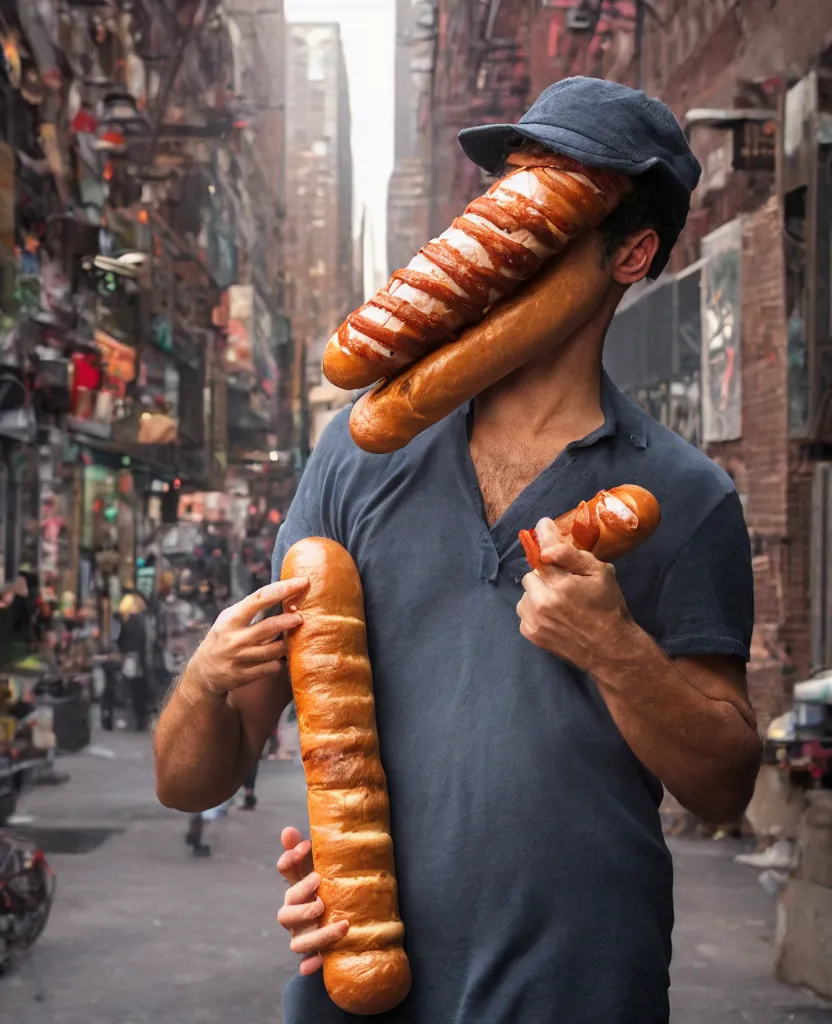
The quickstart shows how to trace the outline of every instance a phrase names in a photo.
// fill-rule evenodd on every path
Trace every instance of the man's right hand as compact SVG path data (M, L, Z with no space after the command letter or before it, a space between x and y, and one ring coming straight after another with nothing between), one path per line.
M314 872L311 853L311 842L303 839L298 829L288 828L282 832L281 841L285 851L276 865L280 873L289 884L283 906L278 914L278 923L289 931L291 938L290 949L303 957L300 966L301 975L311 975L322 967L321 952L327 950L346 935L350 925L344 920L320 928L319 921L326 907L316 893L322 878Z
M255 624L253 620L258 614L300 595L308 585L307 579L291 579L270 584L222 612L218 617L190 661L182 684L221 699L233 691L276 673L286 653L282 634L301 625L302 617L293 611L267 618Z

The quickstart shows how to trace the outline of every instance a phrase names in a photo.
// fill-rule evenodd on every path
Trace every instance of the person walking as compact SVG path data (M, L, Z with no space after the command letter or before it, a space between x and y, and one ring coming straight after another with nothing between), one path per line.
M248 811L253 811L256 807L258 802L255 793L255 787L259 769L260 759L258 758L249 770L243 782L244 792L244 797L242 809Z
M121 675L127 683L135 730L140 733L147 731L150 690L148 648L148 629L146 604L141 596L134 592L123 597L118 608L121 627L117 641L118 649L122 657Z
M604 340L613 315L630 287L662 272L684 223L701 170L671 110L643 93L603 80L569 77L546 90L518 125L487 125L461 133L465 153L488 173L499 174L509 155L529 145L531 161L548 151L631 176L633 188L603 223L573 243L605 276L597 310L571 335L430 427L407 447L388 456L365 454L350 439L347 408L331 421L312 454L274 548L273 573L277 579L290 546L313 535L344 544L358 565L365 602L381 757L388 784L400 908L414 984L407 998L383 1019L388 1024L668 1024L674 873L658 815L664 785L685 807L708 822L741 816L753 792L762 749L745 682L754 614L750 544L738 493L724 470L621 394L602 370ZM252 620L255 609L300 593L309 581L286 580L266 588L219 620L194 656L162 717L156 736L157 794L168 806L209 806L244 776L292 695L280 645ZM322 925L323 907L308 838L287 827L278 868L289 884L279 918L302 960L284 992L283 1014L293 1024L343 1024L352 1019L330 1000L323 981L321 955L348 935L349 919ZM565 543L552 518L622 482L644 486L656 496L664 517L655 537L611 567ZM517 533L535 526L548 572L530 573ZM362 950L360 928L346 950ZM291 614L273 626L293 629Z

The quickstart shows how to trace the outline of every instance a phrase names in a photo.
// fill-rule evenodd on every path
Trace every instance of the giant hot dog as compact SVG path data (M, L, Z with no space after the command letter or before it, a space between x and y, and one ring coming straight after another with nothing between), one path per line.
M598 225L612 210L630 185L628 178L619 172L589 168L569 158L548 151L543 155L516 152L508 160L518 166L472 203L439 238L426 243L406 269L396 270L387 286L347 318L326 346L323 363L324 376L339 388L357 389L394 375L429 352L453 339L462 328L478 322L493 303L512 294L519 285L535 276L544 264L584 231Z
M575 509L561 516L554 521L564 540L580 550L588 551L601 561L610 562L641 545L655 532L661 521L661 514L658 502L650 492L636 485L624 485L600 492L588 502L583 502ZM535 531L520 531L519 537L532 570L538 572L544 568L540 546Z
M367 452L382 454L400 450L423 431L512 372L553 349L585 324L599 307L609 287L609 273L602 267L600 250L594 237L587 235L579 239L546 270L527 285L522 294L495 306L480 323L467 329L460 338L431 353L389 381L382 382L358 400L350 415L350 432L356 444Z
M411 971L402 945L404 930L399 914L385 773L381 764L376 726L371 666L368 658L362 590L357 568L347 550L329 539L311 538L296 543L287 554L282 567L282 579L308 577L310 585L303 596L291 602L304 618L301 626L287 637L289 669L297 713L301 749L306 779L314 867L322 878L319 894L326 908L322 924L348 919L351 929L333 948L322 954L324 983L331 1000L346 1013L365 1015L387 1012L404 1000L411 986Z

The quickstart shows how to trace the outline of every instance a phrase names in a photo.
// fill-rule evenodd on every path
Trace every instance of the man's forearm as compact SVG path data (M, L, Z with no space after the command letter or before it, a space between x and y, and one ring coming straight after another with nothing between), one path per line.
M742 813L751 796L759 764L760 742L751 708L738 699L718 699L700 692L644 631L634 624L610 656L600 659L592 674L618 728L640 762L687 808L709 822L727 821Z
M158 799L165 805L184 812L195 813L215 807L232 797L239 788L248 766L240 716L226 696L216 696L195 685L187 668L160 717L155 737L156 783Z

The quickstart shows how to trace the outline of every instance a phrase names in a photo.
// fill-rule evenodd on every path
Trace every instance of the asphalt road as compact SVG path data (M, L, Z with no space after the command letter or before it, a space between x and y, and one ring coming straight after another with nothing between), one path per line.
M264 763L258 785L260 804L254 814L236 811L207 829L215 854L210 860L194 861L184 847L185 817L159 807L153 795L151 754L146 740L118 734L97 741L104 749L61 760L72 778L64 787L34 790L23 807L53 849L71 840L97 846L87 852L49 854L60 880L53 916L39 945L0 983L0 1023L18 1024L281 1024L280 991L297 965L274 918L283 891L274 870L281 826L305 821L302 775L296 764ZM673 843L677 874L677 922L673 976L673 1024L832 1024L832 1010L807 994L777 984L771 970L774 906L749 870L732 864L736 845L698 840Z

